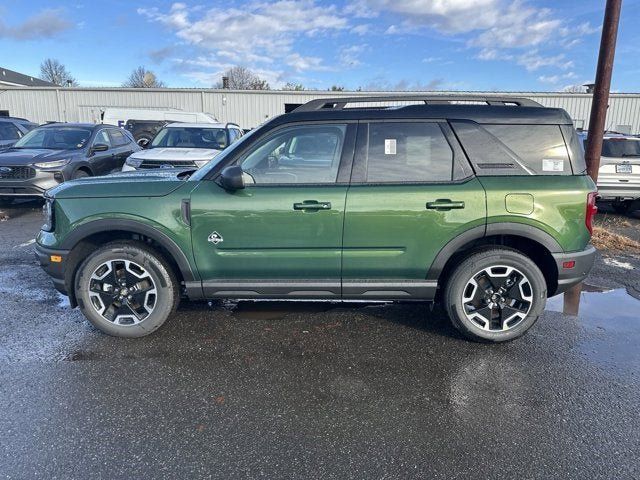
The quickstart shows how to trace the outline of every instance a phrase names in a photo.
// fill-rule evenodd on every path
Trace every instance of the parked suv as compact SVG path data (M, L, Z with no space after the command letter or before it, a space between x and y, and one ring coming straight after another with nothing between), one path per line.
M38 125L23 118L11 117L0 117L0 148L9 147Z
M606 202L610 202L614 209L619 213L626 213L633 208L640 208L640 204L635 201L640 201L640 137L610 132L606 132L604 136L597 182L599 199ZM587 132L582 132L580 136L586 149Z
M18 196L42 196L47 189L52 188L67 180L97 175L103 175L119 170L127 157L132 153L140 149L128 132L116 127L103 125L68 123L55 123L36 128L17 141L13 147L0 151L0 201L6 201Z
M129 171L139 169L168 168L176 167L187 168L199 168L205 165L215 157L224 149L242 137L243 133L239 126L229 123L225 124L205 123L171 123L160 130L148 145L146 150L140 151L133 154L128 158L123 166L122 171Z
M595 207L595 185L586 172L582 151L570 117L561 109L545 108L532 101L514 98L467 98L402 96L314 100L253 130L200 170L161 170L77 181L48 191L44 224L37 238L37 254L44 269L52 276L57 290L68 295L94 325L108 334L126 337L145 336L160 327L174 311L180 298L293 299L391 301L439 301L444 305L455 327L472 340L499 342L516 338L529 329L543 312L546 300L583 280L592 266L595 250L589 243ZM420 102L391 108L372 106L384 102Z

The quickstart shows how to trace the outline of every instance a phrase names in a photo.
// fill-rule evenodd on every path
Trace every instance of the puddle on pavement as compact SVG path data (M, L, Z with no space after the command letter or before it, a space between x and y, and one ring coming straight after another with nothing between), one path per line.
M635 369L640 368L640 350L637 346L640 340L640 300L633 297L624 289L609 289L583 284L563 294L548 300L546 310L560 312L577 318L578 323L584 328L587 334L581 340L579 346L581 351L593 361L599 364L613 366L618 369L623 367Z

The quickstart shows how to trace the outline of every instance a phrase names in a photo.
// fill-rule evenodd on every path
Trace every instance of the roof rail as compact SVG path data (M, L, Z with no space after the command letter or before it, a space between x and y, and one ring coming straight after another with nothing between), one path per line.
M401 101L420 101L427 105L451 104L457 102L473 102L484 103L488 105L509 105L533 107L541 107L542 105L530 99L520 97L500 96L452 95L423 95L410 94L406 95L391 95L342 97L317 99L308 102L295 109L296 112L301 112L323 110L340 110L345 109L346 105L350 103L367 103ZM373 108L382 108L380 107L370 107Z

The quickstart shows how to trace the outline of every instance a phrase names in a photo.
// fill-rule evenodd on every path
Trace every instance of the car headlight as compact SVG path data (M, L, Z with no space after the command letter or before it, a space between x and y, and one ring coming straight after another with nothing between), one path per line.
M136 158L132 156L128 157L125 163L129 166L136 168L140 167L140 164L141 166L143 160L139 158Z
M70 163L71 159L65 159L61 160L58 160L46 162L33 163L35 167L41 169L56 169L64 166Z
M45 198L45 203L43 207L43 212L44 222L41 228L43 231L50 232L54 230L54 200L51 198Z

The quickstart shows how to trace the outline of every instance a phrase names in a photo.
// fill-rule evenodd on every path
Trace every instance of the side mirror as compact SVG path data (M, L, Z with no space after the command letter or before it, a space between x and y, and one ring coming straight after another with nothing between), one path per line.
M233 191L243 189L245 188L245 185L242 168L239 166L228 166L223 169L219 180L219 184L226 190Z
M105 144L102 144L98 143L100 144L95 144L91 149L91 153L102 152L107 151L109 148L109 146Z

